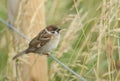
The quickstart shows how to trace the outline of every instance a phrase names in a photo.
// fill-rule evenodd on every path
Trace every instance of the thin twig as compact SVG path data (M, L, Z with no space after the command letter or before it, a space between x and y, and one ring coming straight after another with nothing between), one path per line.
M77 77L81 80L83 81L87 81L87 80L75 72L67 66L64 64L51 54L49 54L50 57L62 66L66 69ZM30 42L30 39L28 38L21 32L12 25L9 23L0 18L0 22L4 23L2 24L8 25L6 26L12 29L22 37Z

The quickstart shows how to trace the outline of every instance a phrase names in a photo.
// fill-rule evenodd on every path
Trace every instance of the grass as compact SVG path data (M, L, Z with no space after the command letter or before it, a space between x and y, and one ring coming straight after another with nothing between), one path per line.
M56 24L61 27L65 29L61 34L62 34L61 39L59 46L55 52L53 52L60 60L71 68L76 72L84 77L89 81L119 81L120 79L120 51L120 32L120 17L120 8L120 1L116 0L68 0L70 1L64 0L50 0L45 3L46 8L46 19L47 25L52 24ZM50 81L79 81L77 78L62 67L55 62L49 58L48 62L49 64L49 73ZM6 56L3 55L3 53L6 53L4 49L0 50L0 59L2 59L2 63L0 60L0 71L3 70L0 73L0 81L2 80L4 81L3 78L6 73L5 68L7 60ZM6 13L5 9L6 9L4 5L3 4L1 8L0 6L0 17L5 18ZM3 31L5 27L3 27L0 23L0 32ZM3 36L5 32L1 33L0 34ZM1 46L0 48L6 48ZM2 1L4 4L6 3Z
M119 15L119 2L114 0L89 0L91 1L85 0L72 0L68 3L66 2L67 5L63 7L65 7L69 4L69 7L66 12L61 12L62 14L65 13L65 16L62 17L64 20L61 19L62 22L68 22L61 24L67 27L66 32L64 36L58 49L57 55L60 59L60 60L73 69L78 73L82 75L90 81L116 81L120 80L119 73L119 62L118 64L119 58L119 32L109 32L115 29L119 31L119 19L118 21ZM79 80L68 72L63 68L58 65L57 64L57 63L52 62L50 71L54 69L54 78L52 74L52 76L51 81L79 81ZM55 16L51 16L50 20L53 17L57 18L55 17L61 18L58 13L60 13L59 8L63 9L62 3L65 3L65 1L59 1L57 5L59 7L55 7L56 11L56 12ZM67 16L72 15L72 18ZM60 20L56 21L54 22L60 22ZM57 67L52 67L55 65ZM55 1L53 0L53 4ZM77 20L76 18L77 15Z
M7 56L8 52L8 46L7 48L8 44L7 46L8 42L6 39L7 35L6 36L6 31L5 24L4 26L1 22L0 24L0 81L5 81L6 76L5 71L6 73L6 67L8 59L8 54ZM7 2L5 0L1 0L3 1L0 1L0 18L6 19L7 18L6 13L6 8L4 4Z

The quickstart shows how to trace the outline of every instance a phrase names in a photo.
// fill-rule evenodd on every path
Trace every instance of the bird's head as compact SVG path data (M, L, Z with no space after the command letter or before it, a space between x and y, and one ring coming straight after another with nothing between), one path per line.
M47 28L48 31L53 34L59 34L59 33L61 29L59 28L55 25L49 25Z

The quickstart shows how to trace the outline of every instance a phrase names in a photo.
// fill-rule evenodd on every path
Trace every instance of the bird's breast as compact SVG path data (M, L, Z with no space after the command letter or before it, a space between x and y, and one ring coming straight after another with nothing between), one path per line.
M43 53L48 52L56 48L58 45L60 39L60 35L56 36L53 36L49 42L44 45L44 46L39 49L39 53Z
M58 45L60 39L60 35L56 35L52 37L50 41L49 41L47 45L49 50L55 49Z

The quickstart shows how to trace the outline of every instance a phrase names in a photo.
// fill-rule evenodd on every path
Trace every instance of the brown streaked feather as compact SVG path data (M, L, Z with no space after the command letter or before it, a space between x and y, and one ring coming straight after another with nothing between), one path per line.
M33 52L37 50L39 48L43 46L49 41L50 41L50 40L52 36L53 35L49 34L44 30L41 32L32 40L31 41L29 44L29 51Z

